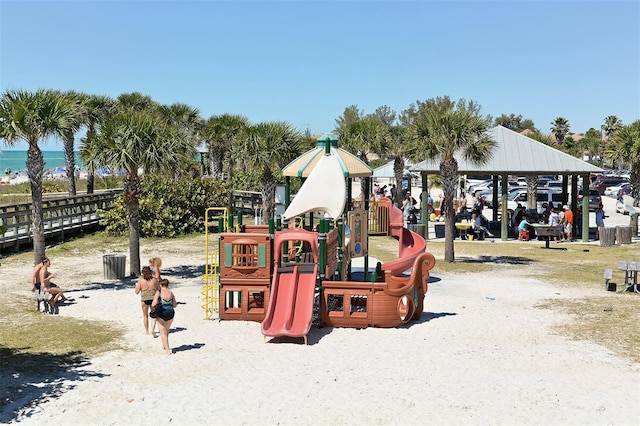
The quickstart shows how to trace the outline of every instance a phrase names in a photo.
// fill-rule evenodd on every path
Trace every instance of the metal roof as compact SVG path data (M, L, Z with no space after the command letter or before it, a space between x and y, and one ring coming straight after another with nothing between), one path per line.
M373 170L373 177L382 178L395 178L394 167L394 162L393 160ZM407 159L405 159L404 164L404 169L410 168L414 164Z
M522 175L533 174L552 174L565 175L595 172L603 172L600 168L521 134L501 126L496 126L488 131L489 136L496 142L492 157L484 164L476 165L457 156L459 174L518 174ZM435 174L439 173L439 159L422 161L410 168L411 171L424 172Z

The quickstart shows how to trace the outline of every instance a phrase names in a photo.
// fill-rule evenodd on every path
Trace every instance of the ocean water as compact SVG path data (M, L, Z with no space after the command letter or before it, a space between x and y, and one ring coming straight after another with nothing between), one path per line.
M4 175L7 169L11 169L11 174L15 174L15 172L23 170L26 171L26 167L27 151L14 151L2 150L0 153L0 176ZM64 151L42 151L45 163L45 170L48 170L65 166ZM75 160L76 166L82 168L83 166L79 158L79 153L76 151Z

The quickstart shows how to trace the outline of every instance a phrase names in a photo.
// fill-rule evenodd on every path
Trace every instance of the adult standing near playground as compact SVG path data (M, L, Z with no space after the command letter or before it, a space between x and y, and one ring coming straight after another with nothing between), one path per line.
M157 288L159 289L159 282L161 278L161 270L162 262L161 258L156 256L149 259L149 266L151 270L152 274L155 279L157 284ZM154 338L156 336L157 321L154 317L152 320L151 332Z
M405 220L405 223L409 224L408 223L409 215L411 214L412 204L412 198L410 193L406 193L402 206L403 216Z
M160 290L156 292L152 304L152 308L159 304L162 304L162 310L157 319L160 328L160 332L163 348L168 356L172 354L169 344L168 337L171 324L175 315L175 308L177 305L173 292L168 289L169 281L166 279L160 279Z
M160 288L157 280L153 277L150 266L146 266L142 268L142 276L138 281L135 288L135 294L141 294L141 305L145 334L149 334L149 310L155 295ZM155 327L155 318L153 324ZM153 332L153 336L155 337L155 332Z
M604 204L600 203L595 211L595 218L597 230L596 233L596 239L599 239L599 230L600 228L605 226L604 220L606 216L604 211L603 209L603 205Z
M573 239L573 224L574 218L572 210L566 205L563 206L564 214L564 219L565 231L566 237L568 241L572 241Z

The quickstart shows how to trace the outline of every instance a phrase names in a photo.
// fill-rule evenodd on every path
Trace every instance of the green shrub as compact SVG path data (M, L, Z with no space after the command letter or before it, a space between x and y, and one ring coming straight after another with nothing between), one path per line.
M228 206L228 187L225 182L203 179L183 178L171 181L161 177L153 176L145 176L142 181L142 193L139 200L140 228L141 237L170 237L204 231L204 222L205 210L210 207ZM128 231L128 210L124 202L124 193L116 201L112 209L105 212L103 223L105 231L113 235L125 235Z

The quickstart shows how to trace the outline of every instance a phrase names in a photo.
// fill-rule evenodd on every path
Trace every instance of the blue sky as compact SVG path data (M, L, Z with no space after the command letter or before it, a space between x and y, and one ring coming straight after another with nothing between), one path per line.
M164 104L182 102L198 108L204 118L223 113L245 114L254 123L271 120L287 121L302 131L308 127L313 134L332 130L346 107L356 105L367 114L385 104L399 113L417 100L447 95L454 99L471 99L481 104L485 113L494 116L513 113L532 119L537 127L548 134L552 119L561 116L569 120L572 132L583 133L591 127L598 129L607 115L617 115L626 125L640 118L640 3L636 1L266 1L18 1L0 0L0 90L45 88L76 91L112 96L138 91ZM62 149L61 141L44 144L43 149Z

